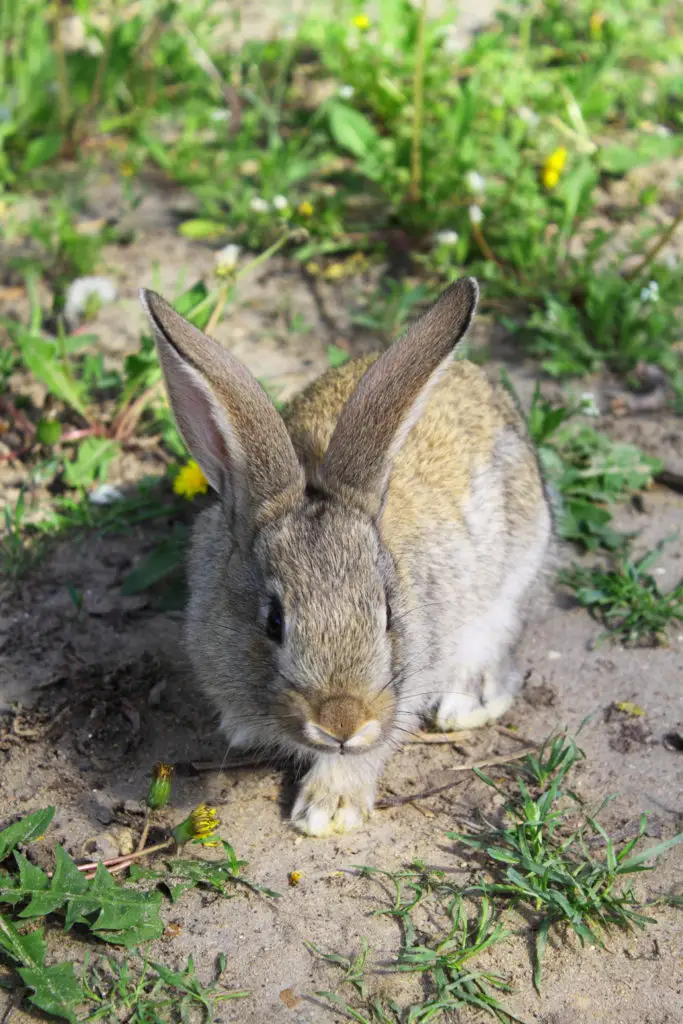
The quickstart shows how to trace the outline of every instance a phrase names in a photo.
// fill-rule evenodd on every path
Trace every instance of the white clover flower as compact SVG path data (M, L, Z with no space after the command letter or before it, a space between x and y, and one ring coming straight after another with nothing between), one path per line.
M640 291L640 300L644 303L654 303L658 302L660 297L658 284L656 280L652 280Z
M437 233L435 237L437 244L447 246L455 246L459 239L458 233L454 230L442 230Z
M526 106L520 106L517 111L518 117L531 127L536 127L541 119L538 114L530 108Z
M343 99L348 100L354 96L355 90L353 86L345 84L339 88L338 93L339 97Z
M215 253L215 262L217 271L230 272L236 267L241 251L241 247L234 243L230 243L220 250Z
M272 201L273 208L278 211L282 211L286 210L289 206L288 199L283 195L279 194L274 197Z
M261 214L269 211L269 203L264 199L260 197L255 197L250 200L249 206L252 212Z
M469 214L470 220L474 225L478 225L483 221L484 215L481 207L475 204L469 205Z
M465 176L465 181L468 188L473 194L481 194L485 192L486 188L486 179L475 170L469 170Z
M580 404L581 412L585 415L593 417L600 417L600 411L597 405L594 393L592 392L584 392L580 397Z

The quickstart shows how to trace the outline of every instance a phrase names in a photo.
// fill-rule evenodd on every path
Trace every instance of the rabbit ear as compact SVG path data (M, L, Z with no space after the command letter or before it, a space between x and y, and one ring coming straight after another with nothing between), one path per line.
M282 420L260 385L244 366L222 347L175 312L170 305L154 292L141 289L140 298L152 326L168 393L177 423L184 440L212 487L223 499L235 531L246 537L266 521L293 505L304 489L303 474Z
M475 312L479 293L475 278L466 278L453 283L441 296L431 309L373 364L361 380L341 412L318 474L321 487L347 502L358 505L375 518L380 516L393 459L421 412L430 390L449 363L456 345L467 332Z

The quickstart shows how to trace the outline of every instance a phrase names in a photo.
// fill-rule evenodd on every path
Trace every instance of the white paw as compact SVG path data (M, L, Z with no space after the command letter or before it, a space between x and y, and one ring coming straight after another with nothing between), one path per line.
M374 805L374 787L366 786L354 789L351 793L339 794L331 791L319 777L308 778L312 773L302 781L292 812L291 821L298 830L310 836L325 837L335 833L347 832L361 825L371 812Z
M474 695L462 694L445 694L440 701L436 717L436 725L439 730L445 732L480 728L489 722L498 719L508 711L513 702L513 696L509 694L501 694L490 700L483 703Z

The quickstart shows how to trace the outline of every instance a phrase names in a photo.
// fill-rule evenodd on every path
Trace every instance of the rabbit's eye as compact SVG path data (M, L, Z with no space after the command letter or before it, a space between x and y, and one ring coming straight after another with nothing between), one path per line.
M278 644L282 643L284 626L284 615L281 603L277 597L271 597L266 622L266 631L269 638Z
M386 629L388 633L391 629L392 623L392 611L390 605L387 600L386 607Z

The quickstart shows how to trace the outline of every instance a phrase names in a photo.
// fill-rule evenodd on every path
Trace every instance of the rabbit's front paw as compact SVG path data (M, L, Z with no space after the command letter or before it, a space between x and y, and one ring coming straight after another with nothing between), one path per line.
M515 693L519 686L521 678L515 669L510 669L505 672L484 672L476 694L464 689L444 694L439 702L436 717L437 728L442 731L452 731L460 729L475 729L499 718L507 712L513 703Z
M310 836L325 837L335 833L344 833L359 826L372 811L375 797L374 785L363 784L354 786L342 793L335 791L313 768L302 781L292 812L291 821L298 830Z

